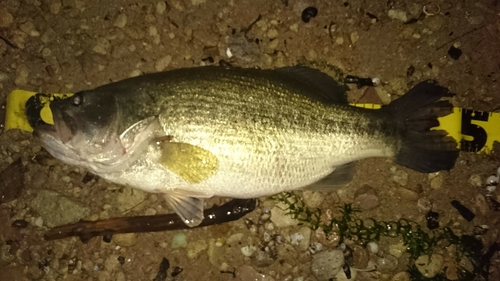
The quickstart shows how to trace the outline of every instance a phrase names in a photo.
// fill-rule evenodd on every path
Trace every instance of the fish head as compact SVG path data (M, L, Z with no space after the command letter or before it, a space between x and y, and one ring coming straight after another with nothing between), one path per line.
M50 103L50 107L53 117L54 124L43 124L36 127L34 133L46 150L56 158L68 164L86 167L96 171L96 163L110 163L122 154L123 149L118 134L120 114L114 95L92 91L83 91L76 93L71 97L64 99L56 99Z

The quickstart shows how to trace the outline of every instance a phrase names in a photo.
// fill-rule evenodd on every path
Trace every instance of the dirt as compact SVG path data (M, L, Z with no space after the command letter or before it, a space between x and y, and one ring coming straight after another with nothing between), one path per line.
M237 1L175 0L159 1L5 0L0 3L0 103L5 104L7 94L18 88L45 93L74 92L145 73L226 62L235 66L269 68L302 64L314 66L338 78L340 69L344 74L379 78L382 85L358 89L351 84L350 101L372 101L374 89L378 100L387 104L421 80L434 79L457 95L451 100L455 106L487 111L498 110L500 103L498 83L500 76L500 5L497 0L469 1L263 1ZM111 217L166 213L170 212L161 196L134 191L88 175L86 171L65 165L54 159L33 140L30 133L13 130L0 134L0 166L4 179L17 179L0 193L9 195L0 201L0 280L154 280L223 280L320 280L311 270L316 246L321 243L323 251L338 249L339 243L332 234L328 241L317 231L312 231L308 247L296 242L297 233L309 235L300 225L276 227L264 215L277 203L269 198L260 198L258 208L246 218L258 225L251 228L244 218L234 222L192 230L137 234L114 237L110 243L95 237L85 244L75 238L47 241L42 238L53 222L65 221L65 209L55 206L48 215L40 205L40 194L51 191L78 207L78 214L68 211L69 219L97 220ZM500 200L499 191L486 191L486 179L497 172L499 157L462 152L453 170L429 175L414 172L384 159L369 159L358 162L355 180L339 191L321 194L319 208L335 217L341 204L354 202L363 211L357 216L382 221L413 220L428 234L426 216L429 210L436 212L440 228L448 227L457 235L470 235L483 243L483 255L494 242L499 242L499 212L490 199ZM354 241L344 241L353 251L355 267L375 268L367 272L358 272L356 280L410 280L406 272L412 261L401 245L401 236L376 241L380 251L372 253ZM441 241L434 251L446 261L438 268L448 280L457 280L457 268L470 267L464 259L459 263L449 242ZM497 248L490 258L490 280L499 280L500 257ZM243 254L246 250L269 242L270 232L284 238L267 249L258 250L248 257ZM451 204L454 199L466 207L476 216L470 221L466 220ZM314 6L319 12L306 23L302 19L302 10ZM168 259L170 267L166 275L158 272L163 258ZM212 199L207 205L219 203L219 199ZM476 273L477 281L485 277Z

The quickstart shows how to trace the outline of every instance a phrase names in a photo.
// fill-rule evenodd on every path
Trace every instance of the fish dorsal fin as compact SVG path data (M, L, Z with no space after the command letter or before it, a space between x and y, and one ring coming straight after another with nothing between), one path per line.
M216 173L219 169L219 162L216 156L209 151L198 146L185 143L164 141L166 142L160 142L161 156L159 161L164 167L178 176L187 182L195 184L204 181Z
M307 93L308 97L329 104L348 104L346 93L348 89L346 86L339 83L330 76L316 69L302 66L295 66L293 67L287 67L274 69L280 73L286 75L307 85L310 89Z
M184 222L184 223L190 227L194 227L199 225L203 221L204 217L203 210L204 201L202 198L192 197L188 192L181 190L170 190L165 194L165 198L169 204Z
M354 176L355 172L355 162L351 162L346 164L336 167L334 171L330 174L322 179L310 185L303 188L304 190L323 191L331 191L346 185L351 182Z

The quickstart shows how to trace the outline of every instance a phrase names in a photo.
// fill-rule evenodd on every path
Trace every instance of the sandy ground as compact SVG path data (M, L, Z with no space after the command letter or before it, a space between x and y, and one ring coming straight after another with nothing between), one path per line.
M495 111L500 107L499 83L500 73L500 6L497 0L467 1L306 1L302 0L254 1L169 0L164 1L2 0L0 6L0 103L5 104L7 94L17 88L48 93L78 91L137 75L176 68L215 64L223 60L235 66L270 68L302 64L311 65L335 76L337 68L346 74L379 78L383 84L373 88L351 89L348 97L354 102L375 89L381 102L388 103L421 80L435 79L455 93L454 105L478 110ZM32 141L31 133L8 131L0 135L0 168L10 181L0 205L0 280L154 280L163 257L169 260L170 268L166 277L159 276L156 280L325 280L335 277L314 271L315 255L340 248L334 234L326 241L319 231L310 231L293 221L288 225L279 224L284 218L277 215L269 222L265 213L277 202L262 197L256 211L247 216L258 227L247 227L244 219L230 223L192 230L114 236L110 244L97 237L84 244L75 237L46 242L42 235L51 227L77 219L104 219L109 217L169 213L168 208L160 196L128 189L88 175L84 170L63 165ZM486 179L497 172L499 157L462 153L454 170L427 175L408 170L384 159L369 159L358 163L356 179L347 187L336 192L320 194L297 192L307 203L335 216L342 203L357 202L362 210L358 217L389 221L406 218L416 222L428 233L426 214L432 209L441 228L448 227L457 235L472 235L485 246L472 246L483 255L498 240L499 214L491 199L499 200L499 193L486 191ZM375 253L353 241L343 240L354 253L346 258L353 268L375 268L368 272L359 272L355 280L409 280L408 267L414 264L405 250L400 236L376 240L379 250ZM461 268L472 268L467 258L456 257L453 244L442 240L434 251L433 274L440 272L433 280L457 280ZM490 280L500 280L498 248L490 258ZM475 213L475 218L467 222L451 204L455 199ZM306 24L300 17L306 7L317 7L318 14ZM269 242L269 234L281 237L269 250L262 245ZM424 280L412 273L412 280ZM477 281L485 277L476 274ZM259 226L259 217L265 223Z

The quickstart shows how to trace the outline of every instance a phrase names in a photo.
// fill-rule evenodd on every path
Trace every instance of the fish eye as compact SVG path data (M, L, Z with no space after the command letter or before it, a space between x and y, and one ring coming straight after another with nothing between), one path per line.
M82 105L83 101L83 97L80 93L76 93L78 94L73 95L72 100L72 104L76 106L78 106Z

